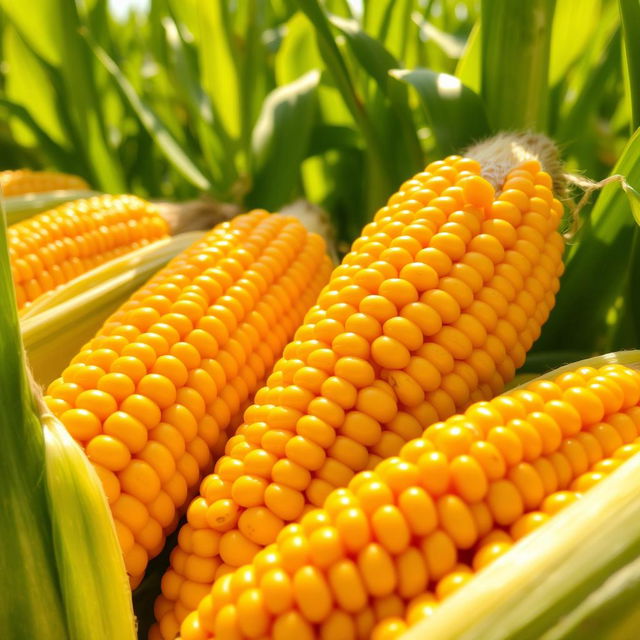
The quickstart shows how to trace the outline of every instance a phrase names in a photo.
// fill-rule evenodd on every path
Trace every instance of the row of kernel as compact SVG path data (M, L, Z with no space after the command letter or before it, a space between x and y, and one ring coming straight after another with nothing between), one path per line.
M311 286L304 287L304 279L297 278L302 290L293 289L291 298L295 303L289 300L274 298L269 301L269 296L264 296L257 308L263 311L268 322L259 327L261 343L258 348L271 355L270 368L276 353L280 351L285 342L298 324L303 314L317 294L320 287L326 280L328 276L329 263L325 262L315 273L307 268L307 272L315 278ZM197 581L206 579L216 567L208 560L208 556L203 558L195 555L190 563L192 571L187 573L187 578L194 578L195 580L188 579L184 585L180 582L179 589L182 594L182 598L191 604L201 585ZM178 598L178 592L168 590L168 594L174 597L163 600L171 609L174 605L179 615L182 606ZM318 247L316 239L312 237L311 248L316 251ZM188 515L194 518L195 508L191 508ZM171 623L173 616L168 614L167 623ZM296 313L286 313L291 306ZM172 622L176 629L178 622ZM222 360L218 354L217 360ZM265 348L268 343L270 348ZM228 384L225 391L229 389Z

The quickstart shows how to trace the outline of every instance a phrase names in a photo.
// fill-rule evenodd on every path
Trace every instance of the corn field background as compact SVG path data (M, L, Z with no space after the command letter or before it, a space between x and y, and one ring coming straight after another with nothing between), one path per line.
M611 174L623 174L630 185L640 190L640 2L636 0L351 0L151 0L147 9L116 18L107 0L0 0L0 168L54 169L84 176L96 190L168 200L184 200L205 197L249 208L278 209L301 197L327 210L343 252L386 198L406 179L429 163L495 131L529 129L546 133L559 144L566 170L598 181ZM580 231L568 242L565 273L555 309L523 370L537 372L591 355L640 345L640 232L632 211L640 200L613 183L593 195L580 214ZM579 199L581 192L571 191L567 198ZM568 213L565 228L573 226Z
M640 141L634 133L640 123L640 3L636 0L484 0L236 0L228 3L199 0L151 0L147 9L116 18L107 0L0 0L0 168L50 168L82 175L98 190L177 200L201 197L275 210L297 198L305 198L329 211L342 250L399 184L430 161L503 128L544 131L559 144L567 169L597 181L612 173L624 173L630 184L640 188ZM639 345L640 307L638 232L629 201L617 184L601 191L581 213L582 229L567 246L567 270L556 308L526 365L531 372L591 354Z

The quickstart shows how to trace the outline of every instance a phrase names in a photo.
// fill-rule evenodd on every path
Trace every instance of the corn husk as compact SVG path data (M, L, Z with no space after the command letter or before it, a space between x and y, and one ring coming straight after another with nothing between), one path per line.
M99 194L100 192L84 190L58 190L54 191L35 193L8 197L4 200L7 219L7 224L12 225L36 214L50 209L69 201L91 197Z
M135 639L135 625L128 582L112 519L99 480L87 460L56 419L44 413L42 398L29 373L23 348L9 261L5 214L0 210L0 286L3 302L0 306L0 487L0 530L2 537L0 554L0 637L15 640L104 640L108 638Z

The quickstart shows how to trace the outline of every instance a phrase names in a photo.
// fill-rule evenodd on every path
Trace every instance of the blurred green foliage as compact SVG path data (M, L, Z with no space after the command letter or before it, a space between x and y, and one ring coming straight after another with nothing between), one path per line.
M529 128L547 133L559 143L567 168L598 181L614 169L627 175L632 185L640 186L640 142L631 135L640 123L640 0L475 0L151 0L148 13L131 13L122 21L110 14L107 0L0 0L0 168L54 168L82 175L98 190L131 192L156 198L185 199L203 194L249 207L276 209L301 196L327 209L344 247L402 181L434 160L496 130ZM528 366L538 368L565 360L568 353L579 355L634 346L640 341L637 231L625 196L615 184L606 188L582 214L586 224L567 247L567 269L557 306Z

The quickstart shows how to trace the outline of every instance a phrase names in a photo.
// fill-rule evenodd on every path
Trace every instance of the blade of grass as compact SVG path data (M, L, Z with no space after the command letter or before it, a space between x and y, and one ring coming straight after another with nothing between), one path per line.
M497 130L505 129L509 130L530 129L545 131L547 118L548 75L551 29L555 0L532 0L514 3L509 0L482 0L482 94L492 126Z

